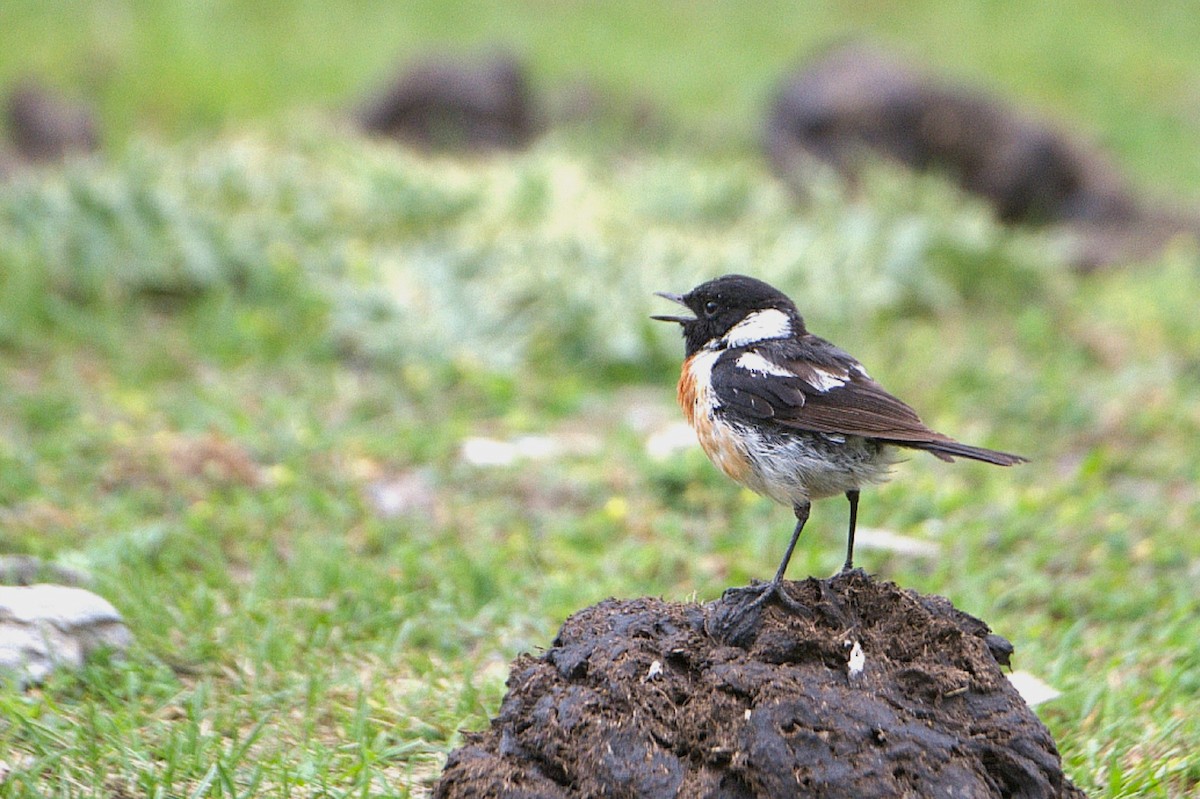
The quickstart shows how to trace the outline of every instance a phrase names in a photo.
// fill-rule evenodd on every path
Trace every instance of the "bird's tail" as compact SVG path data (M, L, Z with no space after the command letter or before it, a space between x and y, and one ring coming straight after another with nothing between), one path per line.
M910 442L896 442L898 445L926 451L945 461L952 461L959 456L996 465L1007 466L1028 462L1027 458L1017 455L964 444L950 439L945 440Z

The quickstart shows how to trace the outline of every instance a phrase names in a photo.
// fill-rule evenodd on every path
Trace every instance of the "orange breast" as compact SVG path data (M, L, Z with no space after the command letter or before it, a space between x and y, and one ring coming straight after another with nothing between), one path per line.
M745 486L751 475L751 465L745 450L736 434L729 425L714 418L711 390L711 369L715 354L704 352L694 355L685 360L677 388L677 398L686 419L695 432L701 445L709 459L729 477Z
M697 381L693 372L693 366L696 358L694 354L685 360L677 387L677 400L689 425L695 427L695 409L697 398Z

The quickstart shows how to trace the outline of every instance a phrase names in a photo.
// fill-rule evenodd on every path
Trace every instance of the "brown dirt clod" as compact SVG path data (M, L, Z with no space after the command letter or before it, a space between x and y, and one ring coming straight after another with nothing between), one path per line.
M952 179L964 190L988 200L1002 222L1052 226L1063 241L1066 259L1082 273L1113 265L1156 258L1173 240L1200 238L1200 215L1175 201L1154 204L1139 196L1110 155L1080 134L1046 120L1001 97L931 74L915 63L882 47L850 42L816 56L782 79L766 119L765 148L775 170L800 197L808 198L810 182L829 167L853 188L863 164L880 157L919 171L936 171Z
M557 799L592 797L1016 797L1084 797L1064 776L1053 739L1000 670L1012 647L980 621L956 609L945 598L920 595L858 572L788 584L789 593L811 610L808 615L791 614L774 605L748 612L750 593L734 590L706 605L671 603L656 599L607 600L570 616L546 653L520 656L513 664L506 696L488 731L468 734L466 744L451 754L433 795L439 799L478 797ZM853 671L855 643L862 650L861 671Z

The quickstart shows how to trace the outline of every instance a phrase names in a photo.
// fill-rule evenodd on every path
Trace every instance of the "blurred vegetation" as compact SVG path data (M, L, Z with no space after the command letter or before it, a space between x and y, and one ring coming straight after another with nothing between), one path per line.
M942 73L1015 99L1084 133L1114 150L1144 186L1200 196L1200 134L1195 115L1197 92L1195 42L1200 40L1200 17L1188 0L1122 3L1079 0L958 3L930 0L902 3L767 0L749 5L723 0L560 2L533 0L481 4L427 0L342 3L229 1L217 2L100 0L81 6L68 0L8 0L0 6L0 31L7 31L0 53L0 87L25 74L43 75L98 104L111 143L125 142L134 132L156 131L170 139L277 118L301 107L338 113L413 57L439 51L467 54L500 46L529 60L539 89L550 95L582 79L624 98L650 100L681 126L681 142L740 150L757 145L762 107L780 76L806 55L838 41L859 37L888 43Z
M662 461L646 451L647 434L676 419L672 390L681 348L676 332L648 321L655 289L682 290L722 271L753 272L789 290L816 331L842 344L935 426L972 442L1026 453L1034 462L1013 471L914 457L862 501L862 522L937 542L942 554L929 561L864 549L865 568L918 590L942 593L1015 642L1016 661L1065 693L1040 709L1074 779L1093 796L1187 796L1200 786L1199 536L1200 333L1198 256L1185 242L1149 263L1082 278L1069 274L1048 237L999 227L985 209L940 181L877 168L852 199L838 185L820 185L802 210L769 175L754 149L763 100L780 71L828 38L870 32L945 70L1074 121L1113 147L1141 186L1196 196L1198 21L1185 4L860 4L604 3L457 6L432 2L343 6L95 2L87 7L11 0L0 6L0 80L33 71L100 101L110 145L105 155L18 176L0 191L0 549L83 567L128 620L139 644L124 662L102 662L29 692L0 688L0 787L5 795L423 795L462 728L480 728L499 704L508 659L546 644L566 614L609 595L704 599L772 570L789 527L787 512L738 490L692 449ZM429 156L353 137L312 108L337 112L403 55L498 40L529 56L545 88L580 74L662 104L678 134L666 147L619 149L556 132L519 155ZM461 456L467 437L551 436L563 454L500 468L473 466ZM844 508L819 503L791 575L831 573L839 565Z

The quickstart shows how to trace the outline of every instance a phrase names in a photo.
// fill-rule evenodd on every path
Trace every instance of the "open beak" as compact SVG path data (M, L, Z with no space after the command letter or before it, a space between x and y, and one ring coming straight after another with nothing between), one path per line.
M690 317L663 315L653 315L649 318L660 321L674 322L682 324L695 321L695 317ZM655 295L672 301L678 304L686 306L683 295L666 292L655 292Z

